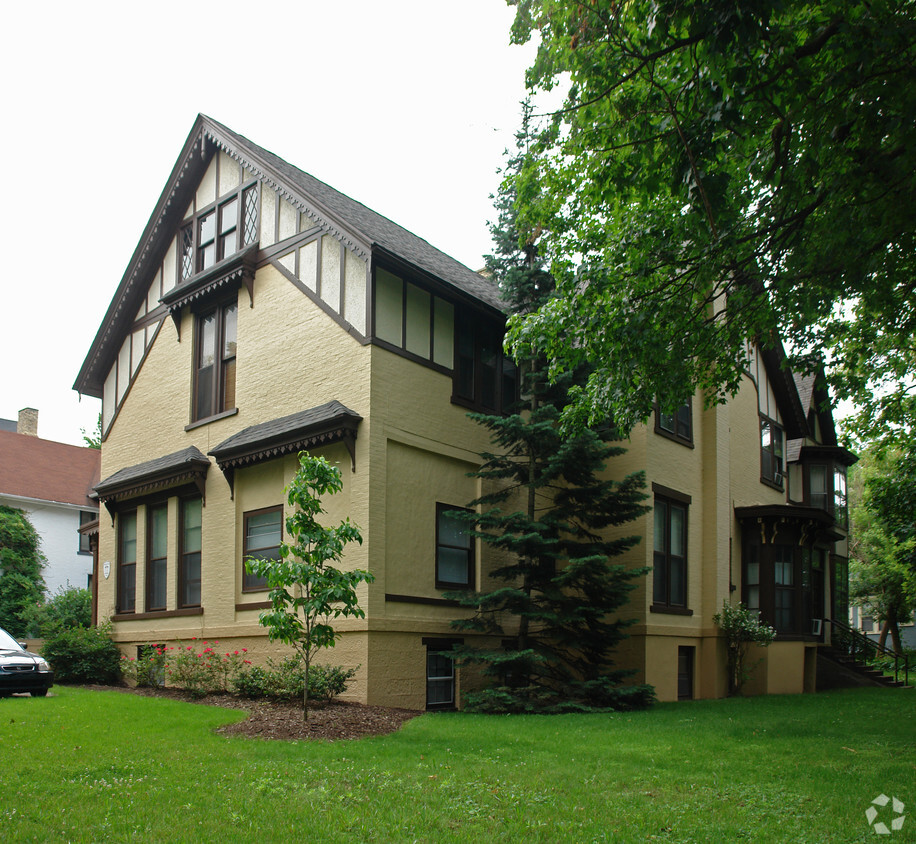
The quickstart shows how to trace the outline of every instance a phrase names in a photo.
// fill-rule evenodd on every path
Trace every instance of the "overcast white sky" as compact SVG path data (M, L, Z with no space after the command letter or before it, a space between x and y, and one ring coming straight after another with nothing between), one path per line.
M500 0L467 0L448 4L434 0L341 0L333 5L318 0L202 3L168 0L153 3L54 1L4 4L4 45L0 57L3 127L0 144L5 189L0 215L5 255L0 290L0 418L16 419L20 407L38 407L40 437L82 445L80 429L94 430L101 402L85 396L81 402L71 388L119 281L198 112L205 113L410 230L476 270L491 247L487 221L495 217L489 197L497 188L504 149L511 147L533 48L508 45L513 11Z

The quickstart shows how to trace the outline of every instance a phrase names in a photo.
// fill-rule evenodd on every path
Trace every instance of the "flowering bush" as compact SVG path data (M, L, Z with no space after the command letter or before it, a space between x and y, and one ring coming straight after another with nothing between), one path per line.
M124 678L134 682L138 687L156 687L165 685L166 646L158 644L140 647L138 658L122 656L121 661L122 674Z
M193 639L191 646L180 642L174 647L168 649L168 661L165 666L169 684L183 689L195 696L229 691L234 677L246 664L250 664L246 657L247 649L221 653L217 649L219 645L218 641L195 644Z
M759 617L740 603L734 606L725 601L721 612L713 615L713 621L723 632L726 640L727 654L727 667L730 694L740 694L742 687L748 679L752 670L759 662L749 668L744 666L748 648L752 643L766 648L775 639L776 630L760 621Z
M185 690L198 697L211 693L228 692L236 675L250 662L247 658L247 649L219 653L219 641L198 643L194 638L189 645L179 641L175 646L152 645L141 648L139 658L123 657L121 665L124 676L139 686L172 686Z

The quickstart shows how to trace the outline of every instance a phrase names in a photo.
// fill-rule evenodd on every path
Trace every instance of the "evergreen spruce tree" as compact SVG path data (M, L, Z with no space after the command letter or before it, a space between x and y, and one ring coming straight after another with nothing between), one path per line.
M624 451L603 441L610 429L563 432L558 421L571 382L549 385L539 360L521 361L523 399L513 415L471 415L489 430L495 447L476 474L488 492L470 504L478 510L467 514L472 533L496 551L493 556L505 561L489 573L495 587L487 591L450 594L475 614L451 623L456 630L501 637L501 647L460 646L454 650L460 664L480 664L490 686L465 698L468 706L482 711L507 712L637 708L649 704L655 695L651 687L620 685L632 672L616 668L612 655L632 622L613 615L625 604L645 569L633 569L611 561L638 543L640 537L622 535L620 528L646 512L643 474L633 474L619 482L601 478L608 460ZM532 310L549 298L554 282L537 255L536 232L529 237L518 231L514 207L516 180L507 179L497 198L498 222L491 227L496 253L487 257L487 266L513 312ZM526 104L515 156L508 160L508 170L517 172L528 140Z

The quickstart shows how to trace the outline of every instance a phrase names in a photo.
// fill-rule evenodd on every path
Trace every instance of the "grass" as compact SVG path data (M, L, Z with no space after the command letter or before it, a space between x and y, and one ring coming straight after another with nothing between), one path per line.
M392 736L342 743L280 743L221 737L213 729L242 717L237 711L116 693L55 686L53 697L0 699L0 833L4 841L141 842L282 842L296 840L331 842L621 842L654 841L855 842L873 838L864 811L881 791L916 808L916 691L864 689L819 694L658 705L648 712L608 715L478 717L459 713L430 714L414 720ZM916 840L916 819L908 818L904 829L889 836L892 842Z

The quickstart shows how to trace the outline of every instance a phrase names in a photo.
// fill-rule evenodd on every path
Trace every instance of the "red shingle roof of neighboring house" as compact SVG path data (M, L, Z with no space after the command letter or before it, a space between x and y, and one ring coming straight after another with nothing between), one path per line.
M92 487L100 480L100 450L71 445L22 434L0 430L0 494L97 508L97 502L88 497Z

